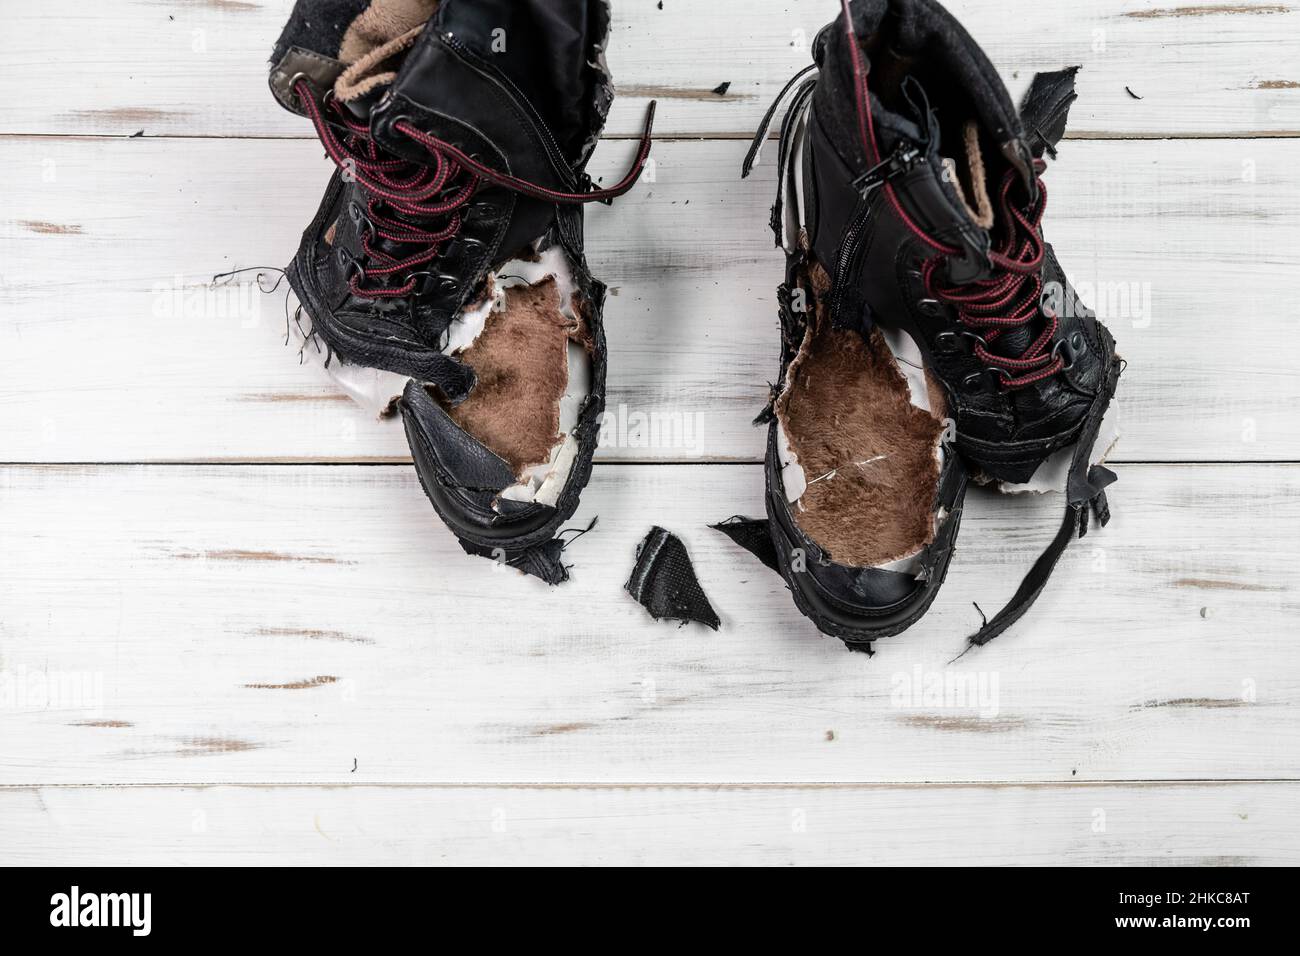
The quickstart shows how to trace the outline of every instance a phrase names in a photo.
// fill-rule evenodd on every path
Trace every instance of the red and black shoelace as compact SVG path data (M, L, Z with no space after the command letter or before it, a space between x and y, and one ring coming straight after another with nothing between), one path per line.
M962 285L947 285L941 277L945 254L936 255L925 262L923 273L926 288L931 297L954 306L961 324L976 333L974 353L989 368L997 370L1007 388L1023 387L1052 376L1064 367L1064 361L1053 345L1060 325L1056 316L1042 301L1043 284L1041 274L1045 253L1040 227L1047 192L1040 180L1037 199L1027 211L1017 208L1009 198L1015 185L1015 173L1009 170L1004 177L999 198L1003 222L1009 224L989 257L996 270L989 278ZM988 349L998 338L1035 320L1040 313L1045 320L1039 335L1016 356L1003 355ZM1035 173L1040 173L1046 165L1037 159L1034 164Z
M368 124L359 121L329 93L324 99L325 112L306 79L299 76L292 88L311 121L329 157L366 195L365 219L369 227L362 232L362 247L367 261L358 261L347 282L355 295L368 298L404 297L416 292L420 267L436 260L446 242L458 234L464 222L463 209L486 183L525 196L557 204L575 204L610 200L626 193L638 180L649 154L655 103L649 105L643 135L633 164L622 180L612 187L578 192L554 191L491 168L451 144L399 120L393 128L427 150L428 161L412 161L385 150L371 137ZM384 250L373 244L376 238L411 250L401 255Z

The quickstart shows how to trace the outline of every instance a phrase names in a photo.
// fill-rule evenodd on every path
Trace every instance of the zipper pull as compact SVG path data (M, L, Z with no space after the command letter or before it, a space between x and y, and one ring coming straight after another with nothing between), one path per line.
M916 148L901 142L889 157L853 180L853 185L864 198L873 190L885 182L905 173L924 159Z

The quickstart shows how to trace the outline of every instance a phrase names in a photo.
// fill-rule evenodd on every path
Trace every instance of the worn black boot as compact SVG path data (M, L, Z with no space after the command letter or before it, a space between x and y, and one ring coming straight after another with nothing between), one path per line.
M768 424L766 463L766 520L733 519L716 526L784 576L798 608L824 632L840 638L852 650L871 651L873 642L902 632L925 615L944 581L960 524L967 479L965 464L949 445L952 435L944 391L915 344L902 332L866 322L836 320L838 292L833 281L835 263L821 260L810 246L799 175L809 133L808 104L817 81L808 79L798 88L782 128L779 164L780 189L772 224L786 255L786 275L778 294L782 342L780 372L768 407L758 420Z
M606 287L589 274L584 256L582 203L610 200L632 188L648 155L651 112L634 166L620 184L599 190L584 173L614 94L603 53L611 24L608 0L299 0L272 56L271 89L281 105L310 119L337 170L287 275L310 321L309 341L321 343L354 384L363 369L371 389L390 392L401 413L421 483L437 511L470 553L493 557L558 584L566 576L555 531L574 511L590 473L604 403L606 352L601 316Z
M1006 607L972 637L973 643L984 644L1016 621L1036 598L1070 539L1086 532L1090 507L1103 525L1108 519L1104 490L1115 475L1094 462L1094 446L1121 369L1111 335L1076 298L1040 228L1047 195L1039 176L1062 133L1073 94L1073 70L1038 75L1019 113L983 52L946 10L929 0L843 0L843 14L816 37L813 65L786 89L797 89L782 135L782 187L772 224L789 251L792 238L827 275L828 325L867 336L877 329L902 334L918 348L923 366L940 382L946 412L955 422L956 448L976 479L1061 487L1068 499L1062 528ZM775 104L745 164L748 172L775 113Z

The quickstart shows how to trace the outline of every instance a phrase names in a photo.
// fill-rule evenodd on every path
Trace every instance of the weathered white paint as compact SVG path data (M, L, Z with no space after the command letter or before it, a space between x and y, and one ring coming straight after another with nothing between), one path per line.
M1083 64L1071 130L1082 135L1200 135L1293 133L1300 129L1300 27L1295 4L1221 0L1211 4L1182 4L1174 0L1092 0L1086 3L1043 3L1038 0L952 0L948 5L978 40L1014 91L1025 89L1034 71ZM112 0L89 7L80 0L46 0L7 12L0 57L22 79L24 93L0 103L0 132L230 136L308 136L307 123L276 106L266 88L267 58L292 5L290 0L204 0L167 7L145 0ZM786 79L808 62L815 33L839 11L835 0L754 3L747 0L664 0L617 0L609 60L620 94L609 121L610 132L627 136L639 131L648 99L660 99L657 125L662 134L749 135ZM731 84L724 97L710 92L726 81Z
M0 159L8 186L0 210L0 462L285 461L288 466L0 466L0 863L1298 863L1294 812L1300 748L1300 662L1293 635L1300 465L1188 465L1191 461L1280 462L1300 459L1293 286L1299 248L1300 14L1292 3L1107 0L1085 4L951 2L1018 92L1035 70L1082 63L1070 135L1050 182L1049 236L1092 300L1133 291L1142 310L1111 321L1130 366L1120 389L1126 428L1117 459L1171 463L1121 466L1112 525L1073 546L1041 604L1011 633L949 665L979 615L1004 599L1055 525L1057 503L972 496L952 574L931 615L872 659L846 653L797 615L780 581L704 524L761 507L761 475L754 465L599 465L576 524L602 519L573 549L574 580L558 591L465 557L426 506L408 466L306 465L406 458L399 429L373 421L281 345L277 299L210 299L188 317L184 306L214 271L287 261L328 173L306 124L278 110L264 88L264 60L290 2L43 2L7 12L0 53L21 92L0 102ZM661 427L659 442L623 441L601 451L602 461L758 460L762 434L748 426L776 369L773 293L781 265L766 228L772 168L737 182L745 137L836 4L618 0L611 60L621 88L609 131L632 136L651 95L661 99L653 179L589 220L593 267L610 284L611 400L626 436ZM635 544L652 522L680 533L725 623L720 633L651 622L621 591ZM595 169L608 176L628 159L629 143L603 145ZM966 677L974 697L934 696L932 680Z
M253 787L73 788L0 789L0 863L15 865L260 865L920 865L1295 865L1300 859L1294 840L1294 808L1300 793L1298 784L1210 785L893 786L628 788Z
M749 465L599 465L573 526L601 521L571 547L572 581L557 589L464 554L437 521L408 465L396 466L34 466L0 470L0 554L13 556L0 580L0 653L5 671L29 689L5 717L0 783L333 781L338 782L1048 781L1296 777L1300 772L1300 652L1294 634L1296 538L1275 533L1300 521L1300 466L1126 466L1111 495L1115 519L1071 548L1039 605L1012 632L950 666L979 620L973 601L992 614L1059 523L1059 500L1013 501L973 493L947 584L927 618L869 659L819 635L795 609L781 579L706 525L736 513L761 514L762 469ZM655 522L681 534L724 624L720 632L653 621L623 590L638 541ZM972 681L965 694L935 695L930 683L948 674ZM54 704L38 696L41 679L73 684Z
M403 459L408 454L399 423L374 422L317 369L298 367L296 349L284 346L284 295L259 296L251 285L207 291L214 272L287 262L320 197L329 168L315 143L223 140L141 141L0 138L0 161L14 185L0 214L0 353L9 356L0 424L0 460L47 461ZM1300 320L1300 303L1278 292L1300 265L1300 169L1294 140L1070 142L1049 173L1049 236L1084 293L1105 314L1130 365L1119 389L1125 436L1115 454L1121 460L1300 460L1300 381L1295 350L1268 344L1289 342ZM605 461L759 460L764 436L750 425L778 369L775 292L784 264L766 224L774 187L770 164L745 183L737 179L743 143L660 142L655 177L614 206L589 210L592 269L612 287L606 310L611 354L609 404L623 438L599 452ZM626 143L613 145L598 170L611 171L625 161Z

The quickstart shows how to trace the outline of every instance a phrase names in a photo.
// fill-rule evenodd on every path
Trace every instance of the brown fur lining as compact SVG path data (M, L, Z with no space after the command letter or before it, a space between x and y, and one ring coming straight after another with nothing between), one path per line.
M557 283L553 275L534 285L505 289L502 307L489 313L479 337L458 356L476 372L477 382L470 394L460 405L446 409L455 423L502 458L520 478L529 467L548 463L553 448L559 443L560 403L568 385L568 342L572 339L591 349L584 322L567 319L561 310ZM349 25L340 47L339 59L349 65L335 83L335 97L344 102L360 98L395 79L401 56L412 47L438 6L438 0L373 0ZM582 315L575 302L574 315Z
M944 163L953 177L957 192L973 222L985 229L991 229L994 223L994 213L988 191L987 175L980 142L979 129L975 121L968 121L963 129L963 140L965 169L959 171L954 160L945 158Z
M437 9L438 0L372 0L369 6L358 15L349 26L340 44L339 59L350 66L335 82L335 96L344 102L358 98L395 79L397 64L393 61L413 45L427 21Z
M809 485L793 510L800 527L838 563L861 567L876 566L911 555L932 540L939 471L936 449L944 428L939 418L912 405L908 385L879 329L873 329L869 337L831 327L823 300L829 283L821 266L813 265L808 300L814 304L805 338L787 373L787 384L776 405L777 417Z
M558 284L552 275L534 285L506 288L503 307L490 313L479 337L458 356L475 371L478 383L460 405L447 409L455 423L507 462L518 477L529 467L547 463L554 446L559 443L560 400L568 387L568 341L580 341L581 327L561 312Z

